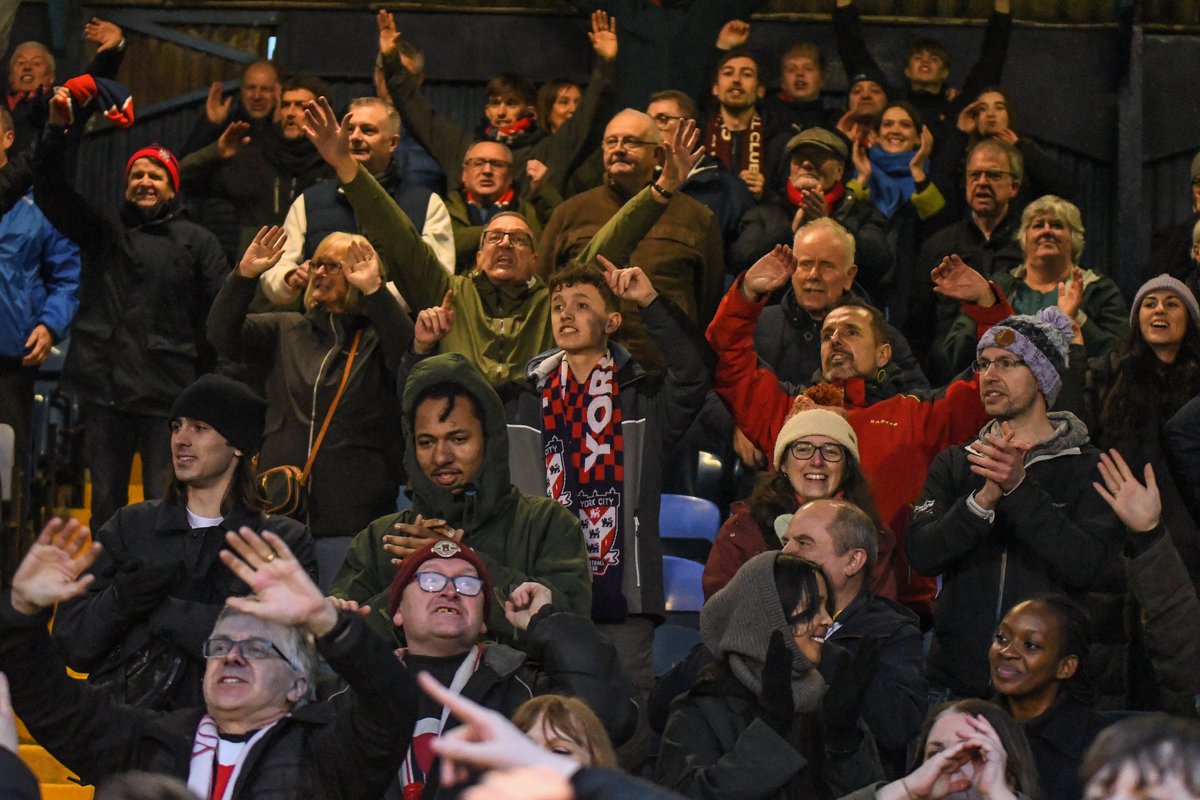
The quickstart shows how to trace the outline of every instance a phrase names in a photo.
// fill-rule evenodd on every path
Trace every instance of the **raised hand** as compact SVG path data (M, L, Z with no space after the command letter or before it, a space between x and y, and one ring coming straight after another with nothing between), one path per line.
M345 271L346 280L352 286L360 291L364 296L374 294L383 284L379 261L375 250L365 241L356 241L351 242L347 250L347 260Z
M978 119L982 106L982 101L976 100L962 108L958 115L956 125L959 130L965 134L970 135L975 134L978 130Z
M255 593L250 597L229 597L225 604L237 611L277 625L300 625L316 636L325 635L336 625L337 611L309 576L281 537L266 530L260 535L244 525L239 531L227 531L226 542L230 549L219 552L221 562Z
M1017 440L1011 428L1005 422L1000 435L990 433L973 443L967 457L972 472L985 478L987 482L975 495L976 502L986 509L993 508L1003 495L1014 490L1025 478L1024 457L1031 444Z
M771 251L756 261L747 271L742 280L742 291L745 298L752 302L758 302L761 298L786 284L791 278L798 265L789 245L776 245Z
M999 737L991 723L983 715L967 716L966 721L974 732L964 741L976 751L972 758L978 762L971 781L980 796L993 800L1015 800L1015 795L1008 786L1006 775L1007 753Z
M285 279L288 286L296 290L302 290L306 288L310 278L311 267L309 260L306 260L294 269L289 271Z
M929 757L911 773L902 779L887 786L876 795L880 798L926 798L930 800L941 800L952 794L965 791L971 785L970 780L960 774L956 775L963 766L971 760L976 750L967 741L961 741Z
M981 307L989 307L995 303L995 295L988 281L977 271L968 265L956 253L944 258L931 272L934 292L944 297L962 302L975 304Z
M394 15L385 9L381 9L377 12L376 19L379 35L379 52L383 54L389 54L395 51L401 35L397 28Z
M1016 147L1019 141L1018 135L1010 128L1006 128L998 130L994 133L994 137L1014 147Z
M549 172L548 166L540 160L534 159L529 159L526 164L526 173L530 180L530 188L532 192L538 191L541 187L545 179Z
M1148 461L1144 469L1144 485L1136 479L1126 461L1116 449L1110 449L1107 453L1101 452L1098 467L1103 483L1093 482L1094 488L1131 532L1144 533L1157 527L1161 519L1162 506L1160 494L1152 465Z
M52 126L61 128L66 126L72 121L71 100L70 90L63 86L57 86L49 101L49 122Z
M232 102L232 96L223 99L223 83L215 80L210 86L205 105L205 112L207 120L214 125L223 125L228 118Z
M353 600L349 600L328 595L327 599L338 612L347 612L355 614L359 616L366 617L370 615L372 608L369 604L361 604Z
M656 182L662 188L672 193L676 192L686 181L691 171L703 157L705 149L699 143L700 132L693 120L674 120L668 125L663 137L663 146L665 154L663 169ZM655 196L667 201L655 192Z
M100 544L90 542L90 530L73 518L65 523L57 517L49 520L33 546L23 559L12 579L11 604L15 610L25 615L31 615L83 593L94 580L94 575L84 573L95 561L102 549Z
M438 344L453 328L455 320L455 313L453 305L454 291L448 289L440 306L428 308L419 312L415 325L414 338L414 351L420 354L430 353L436 348Z
M606 11L598 10L591 15L591 30L588 34L593 50L598 57L606 61L611 61L616 58L618 51L618 39L616 31L616 17L609 17Z
M768 466L767 458L741 430L735 424L733 435L733 445L735 452L746 467L752 470L762 470Z
M922 183L927 178L925 166L932 152L934 141L932 133L929 126L923 126L920 135L920 144L909 164L909 169L915 183Z
M287 237L282 226L263 226L256 234L244 253L236 269L240 276L248 278L257 278L276 265L282 256Z
M792 230L794 234L804 225L811 221L828 216L828 212L823 191L818 184L798 188L802 198L792 221Z
M851 156L853 165L857 174L857 180L861 185L866 186L871 175L872 169L867 149L859 139L855 138L852 142Z
M350 154L348 125L339 123L333 110L326 98L321 97L314 101L308 102L305 106L305 117L304 132L326 162L333 166L339 179L344 183L351 181L357 175L358 165Z
M1057 286L1058 300L1057 304L1069 320L1074 320L1081 306L1083 290L1083 270L1076 266L1071 269L1070 283L1061 280Z
M432 540L445 538L460 542L464 531L451 528L443 519L427 519L418 514L412 523L394 523L393 528L399 533L386 535L382 538L383 548L392 558L391 563L398 566L402 560Z
M228 159L233 157L245 146L250 143L250 137L246 135L251 127L249 123L244 121L234 121L228 125L217 140L217 154L222 159Z
M649 278L640 267L617 268L610 260L603 256L597 256L597 261L604 270L609 287L618 298L636 303L639 307L644 308L651 304L659 295Z
M527 581L517 586L512 592L504 604L504 613L509 622L518 630L523 631L527 630L531 618L535 615L545 606L552 602L552 593L549 588L537 582Z
M123 38L123 31L117 24L94 17L84 26L85 37L90 41L97 44L97 53L104 52L118 46Z
M735 19L726 22L719 32L716 41L716 48L726 51L743 47L749 39L751 25L743 20Z

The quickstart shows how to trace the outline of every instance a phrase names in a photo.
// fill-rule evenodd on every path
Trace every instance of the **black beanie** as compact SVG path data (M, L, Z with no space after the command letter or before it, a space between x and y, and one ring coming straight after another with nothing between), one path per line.
M230 445L249 456L258 453L265 425L266 402L243 383L216 374L207 374L198 379L177 396L169 415L172 420L183 417L205 422L227 439Z

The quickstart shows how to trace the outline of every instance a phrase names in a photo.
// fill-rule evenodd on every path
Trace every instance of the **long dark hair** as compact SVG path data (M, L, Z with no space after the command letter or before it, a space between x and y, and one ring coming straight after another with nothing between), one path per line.
M222 501L221 510L223 515L227 516L237 510L252 513L261 513L270 505L262 493L256 473L253 459L248 456L238 456L234 472ZM172 469L168 477L168 481L164 497L170 503L187 505L187 486L178 481Z
M1104 401L1100 416L1100 426L1104 440L1127 455L1139 449L1147 420L1157 420L1160 426L1200 391L1200 334L1188 315L1184 336L1175 360L1171 364L1161 361L1141 333L1140 315L1135 307L1134 320L1123 344L1116 378Z
M780 550L781 544L774 530L774 519L782 514L794 513L801 504L796 498L796 493L785 473L780 469L759 476L752 492L747 501L751 517L771 548ZM842 482L838 488L844 499L860 508L869 518L878 531L882 531L884 527L871 494L869 483L858 461L850 452L846 451Z
M818 576L824 581L826 592L825 608L832 618L835 612L833 592L829 578L822 566L792 554L781 554L775 560L773 570L775 584L785 618L791 624L801 624L810 622L816 615L820 608L819 600L820 590L817 580ZM803 600L805 604L802 612L796 612L796 608Z
M1028 740L1022 727L1005 711L993 703L978 699L965 699L940 704L928 713L919 736L915 756L919 764L925 760L925 750L932 727L945 712L955 712L971 716L982 715L995 730L1006 753L1006 776L1013 790L1018 793L1026 800L1043 800L1036 765Z

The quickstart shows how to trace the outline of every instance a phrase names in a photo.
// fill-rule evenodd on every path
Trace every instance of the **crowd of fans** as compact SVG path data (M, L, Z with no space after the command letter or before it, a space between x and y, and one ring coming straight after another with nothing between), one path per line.
M1085 225L1060 166L1018 124L1005 88L1011 2L995 0L977 62L953 89L948 52L937 40L914 40L898 87L871 56L853 0L834 0L834 42L794 42L774 66L750 48L752 0L717 15L690 3L584 2L595 66L587 84L491 76L479 129L463 131L423 96L424 55L391 12L379 11L376 93L335 111L320 79L250 63L233 99L214 86L182 150L147 142L124 163L125 196L97 205L74 189L78 151L89 114L131 121L117 81L126 43L118 26L94 19L85 31L98 50L82 79L59 80L50 51L33 41L15 47L0 125L0 420L16 431L15 494L25 491L33 381L53 344L69 341L61 387L80 398L92 487L91 528L53 518L10 573L0 624L0 790L36 798L37 786L15 759L14 708L36 739L103 797L362 798L468 798L670 797L719 798L1200 798L1200 338L1200 226L1162 234L1131 304L1110 278L1084 266ZM734 499L705 564L697 646L656 675L654 630L666 617L660 511L663 492L686 489L700 448L731 464L719 500ZM844 101L825 89L826 50L836 50L850 80ZM127 505L133 454L140 454L147 502Z

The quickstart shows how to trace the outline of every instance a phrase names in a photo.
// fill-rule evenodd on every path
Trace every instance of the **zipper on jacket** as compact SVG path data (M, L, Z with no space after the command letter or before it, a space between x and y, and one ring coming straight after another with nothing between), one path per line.
M1007 544L1005 544L1002 553L1000 568L1000 576L995 617L995 623L994 628L997 629L1003 617L1004 607L1004 594L1006 579L1007 557Z
M634 554L635 576L635 585L640 588L641 587L640 564L640 538L639 534L640 528L640 521L635 512L633 519L634 525Z
M332 313L329 317L330 326L335 338L333 346L324 357L319 368L312 392L312 402L310 414L310 426L306 458L311 453L315 432L315 426L317 407L317 396L329 361L340 349L341 343L337 323Z

